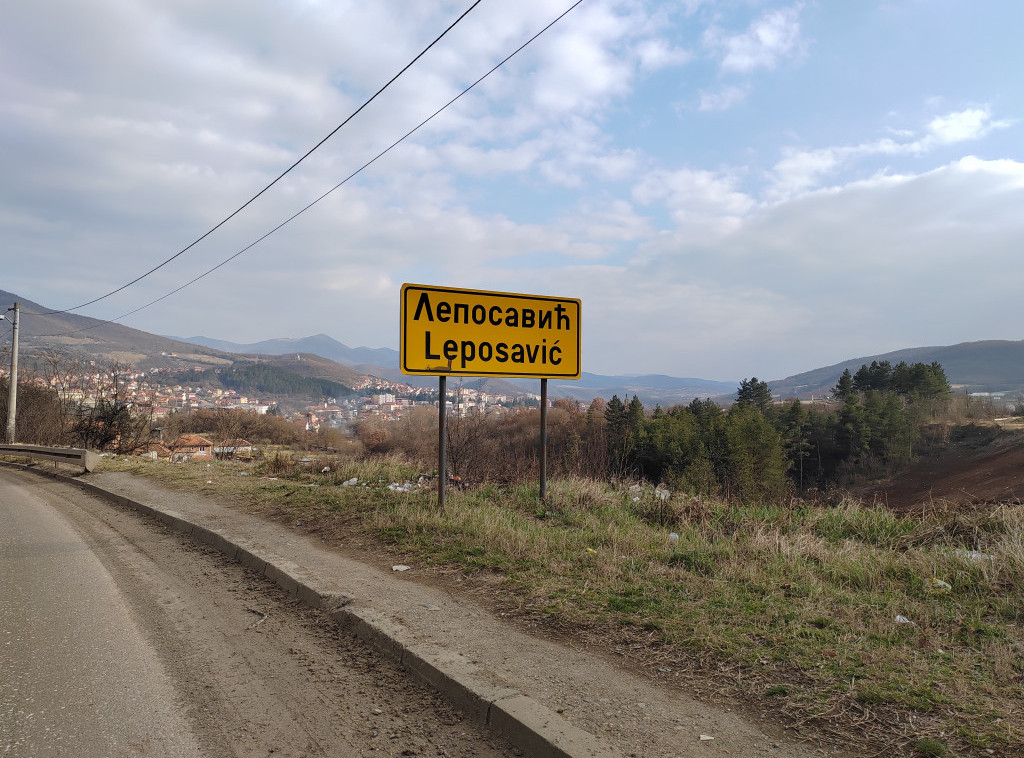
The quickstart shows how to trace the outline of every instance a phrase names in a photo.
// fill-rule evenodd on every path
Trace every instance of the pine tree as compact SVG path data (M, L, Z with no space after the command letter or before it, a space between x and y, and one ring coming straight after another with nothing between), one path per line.
M626 416L626 424L628 433L636 433L641 431L643 427L645 418L643 405L635 394L627 407Z
M625 436L627 429L627 424L626 407L617 395L613 395L608 402L604 412L608 432L610 439L620 440Z
M748 380L743 379L737 392L737 403L742 404L747 404L766 414L772 408L772 397L767 382L759 381L755 376Z
M786 474L789 466L779 433L768 419L750 404L740 403L731 410L727 418L726 435L727 445L726 468L726 478L731 495L745 503L778 501L790 487Z
M833 395L844 402L848 401L855 393L853 376L848 368L843 371L838 382L832 389Z
M626 438L628 434L628 421L626 407L617 395L613 395L606 408L604 414L606 422L608 452L616 474L622 474L626 463L625 458Z
M798 400L793 400L781 416L780 420L781 432L786 456L791 464L791 469L801 491L804 487L804 462L810 455L812 446L809 440L809 422L807 414Z

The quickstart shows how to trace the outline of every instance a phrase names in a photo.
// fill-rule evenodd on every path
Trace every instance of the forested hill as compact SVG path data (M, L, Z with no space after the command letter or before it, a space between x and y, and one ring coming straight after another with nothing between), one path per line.
M886 361L895 366L901 362L930 364L934 362L942 366L954 390L1024 392L1024 341L998 341L992 340L945 346L911 348L878 355L858 358L768 383L774 396L807 398L827 394L846 369L855 374L862 365Z
M272 366L302 377L339 383L347 387L354 387L367 378L363 374L349 367L315 354L303 353L272 356L262 355L255 355L243 356L260 364Z
M794 488L843 486L867 472L895 471L911 462L922 447L922 431L950 408L950 391L943 368L935 363L898 364L894 367L883 361L841 375L834 392L838 402L828 404L774 403L767 383L755 379L743 380L728 411L711 400L694 400L690 403L648 413L637 396L626 402L615 396L603 407L605 441L611 470L636 471L649 481L667 483L670 489L752 502L777 502ZM580 434L583 449L595 444ZM586 415L590 426L597 410L593 409Z
M248 364L236 363L230 369L219 372L218 377L224 387L247 393L252 392L276 395L304 396L318 400L325 397L343 397L353 394L353 389L338 382L320 378L304 377L282 368L265 364Z
M346 384L323 378L303 376L282 367L261 363L236 362L231 367L214 371L184 370L173 374L174 380L183 384L188 384L231 389L241 394L280 397L317 401L327 398L338 398L353 395L355 391Z

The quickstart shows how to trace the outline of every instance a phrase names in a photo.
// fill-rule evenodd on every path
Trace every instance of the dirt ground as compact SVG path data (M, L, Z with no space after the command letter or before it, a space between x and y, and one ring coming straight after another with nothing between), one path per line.
M869 501L881 503L898 510L915 510L937 501L956 504L1017 503L1024 497L1024 435L1020 430L991 425L967 427L907 469L888 481L859 488L854 493Z
M636 660L645 650L623 649L606 639L593 644L572 634L565 638L538 627L530 615L507 614L490 608L495 589L473 584L459 576L445 577L416 566L402 574L391 570L397 556L324 545L323 536L299 533L293 523L286 526L258 519L230 506L193 494L170 491L144 478L112 472L89 475L90 480L106 489L183 514L196 523L205 523L323 576L337 577L338 589L396 624L418 645L457 652L480 667L480 677L495 676L494 685L511 686L561 715L566 721L596 735L624 756L649 758L680 758L684 756L743 756L773 758L810 758L814 756L853 756L836 737L824 740L820 724L793 728L779 722L777 715L743 707L711 682L668 661ZM604 655L596 651L612 646Z
M109 573L158 652L204 755L214 758L292 757L423 756L510 758L521 754L502 740L470 722L439 695L355 637L342 634L321 614L305 607L260 576L156 522L69 487L25 473L3 469L0 476L30 490L73 525ZM107 756L168 755L164 745L147 749L126 747L108 752ZM30 755L9 744L0 755ZM0 736L5 732L4 713L0 712Z

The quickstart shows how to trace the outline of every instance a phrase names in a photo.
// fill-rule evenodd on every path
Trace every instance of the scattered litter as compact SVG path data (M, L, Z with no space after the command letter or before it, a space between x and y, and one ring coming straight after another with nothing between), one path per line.
M895 620L895 624L915 626L914 622L910 620L906 617L902 615L896 615Z
M641 485L637 484L633 484L629 486L629 493L641 493L642 489Z
M295 526L302 526L303 522L301 521L296 521L295 524Z
M440 607L427 603L421 603L420 605L429 611L440 611L441 609Z
M668 489L664 489L659 487L655 489L654 494L655 498L659 499L663 503L669 500L671 493Z
M352 478L342 483L342 486L353 486L358 484L358 480L357 476Z
M263 612L256 609L251 608L247 608L246 610L261 617L258 620L247 626L246 629L252 629L264 622L270 616Z
M321 474L326 474L330 472L331 468L328 466L324 466L321 470Z
M250 472L243 471L237 473L236 476L241 477L250 476Z
M403 484L392 483L388 485L388 490L398 492L404 492L408 493L412 490L414 486L412 483L407 482Z
M927 586L936 593L945 594L952 591L952 586L944 580L933 577L927 580Z
M661 673L671 673L672 669L671 668L662 666L658 668L658 672Z
M714 740L714 737L705 734L701 734L699 739L701 740L699 741L710 741Z
M594 549L589 547L585 549L588 553L596 555L597 553L598 552Z
M954 554L968 559L974 562L989 561L994 561L996 556L973 550L960 550L955 550Z
M672 531L669 535L669 541L674 545L678 544L679 540L679 535Z
M211 484L213 483L212 480L207 480L206 484Z
M308 458L309 457L305 457L301 459L300 460L301 463L309 463L313 462L312 459Z
M393 571L402 572L410 570L411 566L401 565L393 565L392 568Z

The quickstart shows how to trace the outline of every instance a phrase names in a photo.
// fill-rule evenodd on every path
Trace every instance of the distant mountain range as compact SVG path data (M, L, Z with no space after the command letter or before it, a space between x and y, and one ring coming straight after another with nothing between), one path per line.
M296 339L272 339L246 345L200 336L185 338L161 336L83 316L59 312L0 289L0 312L7 303L21 302L23 316L21 322L22 354L31 368L34 354L43 349L62 349L105 365L115 361L140 367L201 365L224 368L239 360L254 361L260 356L277 356L271 362L287 370L351 385L365 374L415 386L435 387L435 377L405 376L399 370L399 352L388 348L350 347L323 333ZM955 389L962 391L1001 391L1024 394L1024 341L979 341L946 346L912 348L853 359L768 383L775 397L821 397L828 393L845 368L855 372L861 365L877 360L941 363ZM580 381L552 380L549 384L550 397L570 397L586 402L596 397L610 398L614 394L626 399L635 394L647 405L668 407L700 396L726 400L735 393L738 383L655 375L608 376L584 372ZM462 380L463 385L498 394L539 393L539 381L471 378ZM0 343L10 340L10 330L0 330Z
M625 399L636 395L647 406L659 405L666 407L689 402L695 398L715 397L735 392L739 382L725 382L695 378L680 378L663 375L614 376L602 375L583 372L580 381L549 380L549 397L569 397L586 402L598 397L608 399L615 395ZM512 380L518 385L527 387L527 380ZM530 390L536 394L538 385L535 379Z
M1024 392L1024 341L980 341L948 346L910 348L877 355L862 357L769 382L773 395L779 398L797 397L807 399L826 396L846 368L855 373L860 366L875 361L941 363L956 390ZM647 405L660 404L665 407L703 397L727 400L735 393L739 381L719 381L658 375L609 376L584 372L579 381L551 380L548 393L553 397L571 397L585 402L597 397L631 397L635 394ZM399 352L386 348L350 347L322 333L310 337L294 339L276 339L245 345L204 337L190 337L185 341L236 353L259 353L281 355L292 352L318 354L370 375L418 386L435 386L434 377L405 376L399 371ZM537 380L477 380L464 380L465 385L478 388L486 381L492 392L510 392L510 385L535 394L540 391Z
M248 344L233 343L204 336L172 338L233 353L278 355L314 353L346 365L360 372L397 382L429 387L436 386L436 378L403 375L399 368L400 355L398 351L386 348L350 347L321 332L310 337L274 339ZM579 381L549 381L549 397L569 397L586 402L598 397L608 398L616 394L623 398L637 394L645 404L660 404L667 406L689 401L696 397L712 397L735 391L738 382L722 382L692 378L679 378L662 375L628 376L608 376L584 372ZM464 386L501 394L539 393L539 382L535 380L509 379L464 379Z
M399 352L388 348L350 347L322 333L308 337L270 339L255 343L236 343L203 336L183 338L173 337L169 338L236 354L247 355L261 354L277 356L311 354L318 355L344 365L360 373L399 383L420 387L433 387L438 383L434 377L410 376L403 375L399 369Z
M877 361L889 361L893 366L902 361L909 363L928 363L937 362L942 365L951 384L957 391L999 391L1013 393L1024 392L1024 341L993 341L964 342L956 345L910 348L877 355L858 358L795 375L785 379L768 382L775 397L821 397L829 392L845 369L855 373L862 365Z
M245 344L234 343L203 336L197 336L185 338L169 337L172 339L208 347L218 350L232 353L278 355L312 353L357 369L360 364L372 366L398 366L399 355L397 351L386 348L350 347L325 334L322 333L302 338L284 338L270 339L255 343Z

